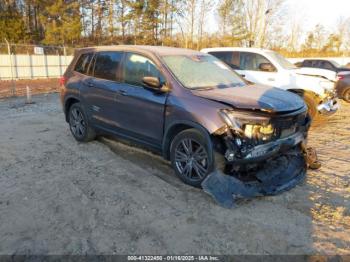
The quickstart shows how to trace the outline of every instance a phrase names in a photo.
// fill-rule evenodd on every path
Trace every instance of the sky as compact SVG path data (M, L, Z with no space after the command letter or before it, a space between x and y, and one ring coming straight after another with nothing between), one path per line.
M346 18L350 17L350 0L286 0L284 7L291 15L296 15L301 18L304 26L303 31L309 31L313 29L317 24L322 24L326 29L330 30L334 29L340 17ZM218 22L217 15L215 11L214 11L209 14L207 28L207 32L214 32L218 30Z
M286 5L287 9L293 12L297 12L303 16L301 17L305 17L305 30L307 31L312 29L315 25L320 24L324 25L328 29L332 30L336 25L340 17L344 17L345 18L350 17L350 0L287 0Z

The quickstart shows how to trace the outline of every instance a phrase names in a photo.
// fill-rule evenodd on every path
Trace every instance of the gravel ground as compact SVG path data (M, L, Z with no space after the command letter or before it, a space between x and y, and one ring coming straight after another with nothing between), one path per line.
M13 96L14 93L17 96L25 96L27 92L26 87L28 86L32 94L39 94L50 93L59 91L59 79L51 78L42 78L44 79L26 80L13 80L15 81L8 80L4 81L0 81L0 98L8 97Z
M87 144L80 144L73 139L65 122L57 94L34 96L35 105L24 105L23 98L1 100L0 105L0 254L128 254L132 253L155 254L211 253L218 254L350 254L350 163L350 122L350 105L343 104L341 111L329 119L314 126L310 134L310 145L316 147L323 167L316 171L309 171L305 182L290 191L274 197L264 197L242 202L234 209L225 209L215 204L209 196L200 190L182 184L175 176L168 163L148 152L114 141L102 138Z

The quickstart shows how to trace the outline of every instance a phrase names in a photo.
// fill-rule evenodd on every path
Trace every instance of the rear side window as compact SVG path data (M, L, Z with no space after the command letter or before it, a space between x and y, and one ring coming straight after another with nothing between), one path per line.
M93 55L92 53L85 53L87 54L82 54L79 58L75 66L74 71L84 74L87 74L87 70L88 70L91 59Z
M122 59L123 53L121 52L100 52L96 54L96 58L94 70L94 77L99 78L105 79L107 80L118 81L118 69L120 65Z
M143 85L142 80L143 77L147 76L154 77L158 77L162 83L163 81L164 83L164 78L159 71L156 66L151 60L144 56L132 53L127 53L126 59L124 67L123 77L125 82L129 84L141 86Z
M224 51L222 52L210 52L208 53L216 57L227 64L228 65L233 69L238 70L240 69L239 64L240 66L239 53L239 52Z
M321 67L325 69L333 70L334 69L331 63L327 61L321 61Z

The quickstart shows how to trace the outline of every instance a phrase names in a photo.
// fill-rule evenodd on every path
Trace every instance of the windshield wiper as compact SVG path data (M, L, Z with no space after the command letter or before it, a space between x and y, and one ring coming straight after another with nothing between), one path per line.
M211 90L215 88L213 87L195 87L190 89L195 90L202 91L205 90Z
M195 90L202 91L216 89L221 89L235 87L239 87L244 86L244 83L234 83L236 84L224 85L213 86L201 87L194 87L190 89Z

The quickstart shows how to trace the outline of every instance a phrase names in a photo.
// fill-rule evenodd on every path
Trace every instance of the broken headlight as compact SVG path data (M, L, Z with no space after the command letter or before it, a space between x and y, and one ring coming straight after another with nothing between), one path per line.
M267 116L253 115L248 113L225 110L219 112L222 118L228 126L241 136L251 139L266 141L270 140L270 139L274 133L274 128L270 122L270 118L266 117Z
M272 136L274 133L274 129L272 125L271 124L265 125L267 126L259 125L246 124L244 127L244 135L248 138L253 139L266 141L270 140Z

